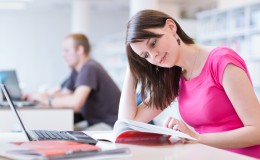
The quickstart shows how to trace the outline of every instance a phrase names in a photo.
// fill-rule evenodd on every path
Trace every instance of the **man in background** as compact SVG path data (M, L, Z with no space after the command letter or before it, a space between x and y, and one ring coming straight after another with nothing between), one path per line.
M120 91L119 89L111 78L101 65L94 60L89 57L90 49L90 45L88 40L86 36L82 34L71 34L66 36L63 44L63 52L64 58L67 64L72 70L70 75L62 89L51 94L31 94L26 96L28 100L35 101L39 102L51 108L73 108L75 113L80 113L88 123L88 127L84 130L107 130L112 129L114 124L117 119L119 102L120 96Z

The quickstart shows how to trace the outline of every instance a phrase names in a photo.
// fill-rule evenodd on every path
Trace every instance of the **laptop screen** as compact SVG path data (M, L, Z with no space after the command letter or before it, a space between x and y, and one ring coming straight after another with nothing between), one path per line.
M4 71L0 71L0 83L5 84L5 85L9 92L12 99L13 100L21 100L22 94L21 90L19 86L19 83L16 72L15 70L2 70Z

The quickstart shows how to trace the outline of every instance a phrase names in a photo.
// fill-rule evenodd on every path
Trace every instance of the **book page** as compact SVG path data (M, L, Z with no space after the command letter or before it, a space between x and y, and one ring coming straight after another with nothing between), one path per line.
M192 137L186 134L179 131L178 131L171 129L159 126L149 124L135 121L131 120L118 120L115 125L114 128L114 132L118 135L123 132L121 131L131 130L135 130L143 132L155 133L160 134L171 135L172 137L179 138L183 138L193 140L197 140Z
M101 141L104 141L115 142L115 138L117 137L115 137L113 132L112 131L110 132L101 132L95 133L91 135L94 139Z

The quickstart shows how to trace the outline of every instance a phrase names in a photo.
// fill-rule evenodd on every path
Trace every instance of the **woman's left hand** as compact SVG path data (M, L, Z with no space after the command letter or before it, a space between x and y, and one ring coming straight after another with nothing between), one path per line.
M181 120L171 117L170 117L165 121L164 126L167 128L177 130L191 136L192 137L196 139L198 139L199 134L198 134L194 132Z

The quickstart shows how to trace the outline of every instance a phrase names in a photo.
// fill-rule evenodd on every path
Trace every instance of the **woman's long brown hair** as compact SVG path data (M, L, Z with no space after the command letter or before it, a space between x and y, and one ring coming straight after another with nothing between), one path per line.
M136 80L136 86L140 83L141 91L140 89L141 97L143 102L147 106L152 106L156 108L162 110L168 107L175 99L178 95L179 87L179 82L182 70L179 66L174 66L171 68L165 68L159 67L157 72L157 67L135 53L131 48L130 43L134 43L144 41L145 39L156 38L163 36L162 35L147 31L147 29L156 28L160 28L164 27L167 19L172 19L175 23L177 27L177 33L180 38L184 43L189 44L194 44L193 39L188 36L181 28L179 24L170 16L162 12L154 10L144 10L139 12L132 17L128 23L127 27L126 38L126 50L129 64L131 72ZM148 101L144 101L146 97L148 97Z

